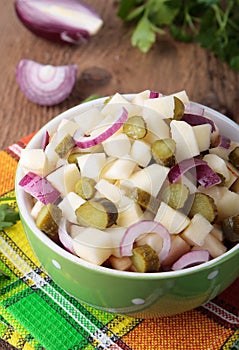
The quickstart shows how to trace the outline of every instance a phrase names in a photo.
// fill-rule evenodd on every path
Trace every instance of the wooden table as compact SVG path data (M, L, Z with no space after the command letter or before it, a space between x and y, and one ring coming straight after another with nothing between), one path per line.
M116 92L125 93L137 92L147 89L160 91L166 94L185 89L192 100L202 103L217 109L239 122L239 75L196 44L187 44L175 42L167 35L159 37L152 50L147 54L141 53L138 49L131 46L130 39L130 28L124 25L117 16L117 6L114 0L101 1L91 0L85 1L94 6L104 20L104 25L100 32L85 45L74 47L66 45L58 45L35 36L24 27L15 15L14 0L8 0L1 3L0 20L0 48L1 52L0 67L0 122L1 128L0 149L5 148L22 137L38 129L57 114L79 103L88 96L92 94L109 95ZM42 107L31 102L24 96L16 82L15 75L15 67L21 58L32 59L44 64L60 65L71 64L78 64L78 77L76 85L72 94L65 102L53 107ZM0 349L10 348L0 339Z
M185 89L191 100L206 104L219 110L239 122L239 75L196 44L188 44L175 42L168 35L160 36L153 48L148 54L141 53L138 49L131 46L130 39L130 28L124 25L117 15L117 5L114 0L102 1L90 0L86 1L93 6L103 18L104 25L98 34L91 38L90 42L81 46L74 47L66 45L60 45L46 41L34 35L25 28L15 15L14 0L2 1L0 15L0 30L1 34L0 43L1 56L0 63L0 95L1 99L0 110L0 122L1 128L0 149L4 148L20 138L38 129L45 123L59 113L79 103L90 94L109 95L117 91L121 93L138 92L145 89L150 89L160 91L166 94ZM32 59L44 64L60 65L71 64L78 64L77 82L73 92L67 100L55 107L42 107L31 102L23 95L15 79L15 67L21 58Z

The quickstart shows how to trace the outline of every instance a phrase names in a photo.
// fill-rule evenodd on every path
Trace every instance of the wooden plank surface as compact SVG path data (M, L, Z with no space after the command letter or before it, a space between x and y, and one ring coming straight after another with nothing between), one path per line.
M153 48L148 54L141 53L138 49L131 46L130 39L130 28L124 25L117 15L117 3L113 0L102 1L88 0L87 3L92 4L104 20L104 25L99 33L86 44L76 47L56 44L37 37L27 30L18 19L15 13L13 0L2 1L0 15L0 48L1 52L0 67L0 94L1 98L0 119L1 127L0 148L4 148L20 138L38 129L57 114L79 103L90 94L110 95L117 91L121 93L130 93L148 89L160 91L166 94L185 89L191 100L202 103L215 108L238 121L239 97L239 75L196 44L186 44L173 41L168 35L160 36ZM32 59L44 64L61 65L74 63L78 65L77 83L71 96L65 102L53 107L42 107L29 101L20 90L15 79L15 67L21 58Z

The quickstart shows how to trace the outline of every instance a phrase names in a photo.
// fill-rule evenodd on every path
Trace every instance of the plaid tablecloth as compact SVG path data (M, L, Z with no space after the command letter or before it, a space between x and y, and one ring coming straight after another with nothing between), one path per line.
M235 350L239 349L239 279L224 292L213 300L199 308L176 316L145 320L112 314L94 309L79 302L67 294L52 281L47 275L34 255L26 239L21 223L19 222L11 228L0 231L0 267L9 275L10 279L0 278L0 338L19 349L30 350L34 349L59 350L124 349L145 350L149 349L156 350ZM14 197L14 178L18 160L21 150L29 140L31 136L21 139L21 140L4 151L0 151L0 196L7 198ZM47 293L41 287L41 279L48 284ZM15 207L16 203L12 199L7 202Z

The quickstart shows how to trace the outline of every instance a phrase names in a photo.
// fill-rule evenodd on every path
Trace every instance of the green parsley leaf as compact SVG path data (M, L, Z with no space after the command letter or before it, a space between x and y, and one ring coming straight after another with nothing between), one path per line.
M132 39L131 41L133 46L137 46L141 51L145 53L148 52L152 45L155 41L156 40L156 36L155 31L150 21L148 20L147 16L145 16L141 18L141 19L138 23L133 33Z
M4 229L2 228L10 227L16 223L19 219L19 213L7 203L5 203L0 205L0 230Z

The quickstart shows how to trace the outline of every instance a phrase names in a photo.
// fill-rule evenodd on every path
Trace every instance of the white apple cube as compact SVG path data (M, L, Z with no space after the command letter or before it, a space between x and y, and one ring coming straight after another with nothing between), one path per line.
M91 154L86 154L82 155L77 158L78 165L81 173L81 176L86 177L88 177L96 180L97 181L99 177L101 171L104 166L106 161L106 157L105 153L93 153Z
M122 206L120 209L118 213L117 224L118 226L127 227L134 223L138 221L142 218L143 214L143 212L139 205L134 201L132 200L130 200L124 208L124 210Z
M102 143L105 152L108 156L121 157L126 155L129 154L131 147L131 143L127 135L122 133L118 134L117 134L110 137Z
M114 115L120 111L121 111L123 107L127 109L129 117L135 115L141 115L141 106L139 106L135 104L133 104L125 98L125 97L118 93L115 93L105 105L102 110L101 112L103 116L110 115Z
M213 228L213 227L210 223L205 217L200 214L195 214L187 228L181 233L181 237L190 245L197 245L201 247L204 245L206 237Z
M69 192L60 203L58 206L62 211L64 217L66 217L69 222L77 224L77 218L75 212L75 210L81 206L85 201L82 197L78 195L74 192Z
M130 176L129 181L133 183L134 185L135 186L147 192L156 197L162 186L167 177L169 170L169 168L162 166L158 164L151 164L145 168L138 171L134 173Z
M151 148L149 144L141 140L135 140L132 145L130 152L130 155L135 161L139 166L146 167L150 162L152 157Z
M101 195L114 203L118 203L122 198L122 193L119 187L115 185L104 179L100 179L102 180L99 180L95 187L97 190Z
M206 161L210 168L211 168L215 171L213 172L219 173L224 176L224 177L227 182L230 178L229 170L225 161L217 155L215 154L206 154L203 158L204 161Z
M49 182L60 192L62 197L65 197L69 192L73 192L74 191L76 182L80 179L80 173L76 165L77 164L68 164L60 167L51 173L46 177Z
M42 177L48 174L51 169L50 168L50 164L47 157L45 153L42 149L22 149L21 154L20 160L19 162L22 168L25 173L32 172L37 174L41 176Z
M199 150L201 152L208 150L210 147L211 129L211 125L209 124L201 124L203 125L199 125L193 126L193 130L196 138Z
M136 166L136 162L130 157L129 156L124 158L119 158L109 163L105 168L102 176L106 179L128 179L133 172Z
M213 259L221 255L227 251L227 247L214 236L213 234L209 233L206 237L203 245L201 246L195 246L191 249L194 250L207 250Z
M96 265L100 265L109 258L112 253L112 236L108 233L95 228L85 228L83 231L80 227L80 233L73 238L73 248L76 254L83 259Z
M96 128L98 124L100 124L103 118L101 112L96 108L92 108L74 117L75 122L78 124L78 128L80 127L86 135L87 134L91 133L92 130Z
M190 219L184 214L174 209L162 201L160 205L154 220L160 223L164 226L166 227L170 234L177 234L183 231L190 223Z
M191 158L200 154L200 152L195 134L192 126L185 122L184 121L172 120L170 124L170 125L172 136L176 143L176 153L175 155L178 162L181 161L185 159Z

